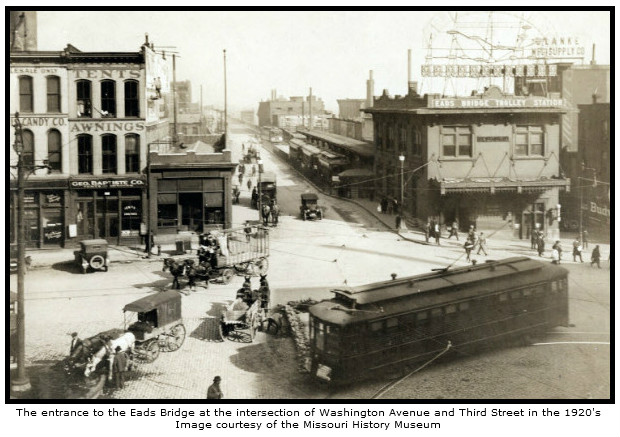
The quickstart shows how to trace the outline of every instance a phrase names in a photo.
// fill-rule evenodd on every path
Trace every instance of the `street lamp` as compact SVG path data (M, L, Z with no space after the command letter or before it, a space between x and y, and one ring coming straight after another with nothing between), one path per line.
M261 181L261 176L263 168L263 162L259 154L257 158L258 170L258 202L257 204L258 208L259 220L261 220L262 216L262 202Z
M403 153L402 152L399 156L400 166L400 173L401 178L400 191L400 213L404 213L404 165L405 157Z
M18 157L17 168L17 186L18 194L17 217L18 226L17 241L18 246L17 311L16 323L17 327L17 350L16 354L17 368L17 374L11 381L11 390L14 392L24 392L30 390L31 386L25 367L25 322L24 287L26 263L25 260L25 222L24 218L25 186L26 179L28 174L38 169L45 168L49 169L49 166L45 160L43 165L35 165L34 162L25 164L23 155L24 151L23 128L18 114L16 111L13 125L15 132L15 138L13 146Z

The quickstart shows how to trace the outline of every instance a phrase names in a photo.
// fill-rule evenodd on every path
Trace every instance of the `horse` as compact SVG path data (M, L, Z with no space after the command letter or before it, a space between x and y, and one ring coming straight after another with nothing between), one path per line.
M263 204L262 207L261 213L264 225L267 225L270 220L271 212L271 207L267 204Z
M65 371L70 374L78 367L86 363L88 357L105 345L104 337L108 336L116 338L123 334L125 332L120 329L112 329L101 333L83 340L81 344L76 347L69 357L65 360L64 365Z
M271 209L272 221L274 225L277 225L280 211L278 206L277 203L273 202Z
M184 262L179 262L172 258L166 258L163 262L163 266L162 271L165 272L167 268L173 276L173 280L172 287L180 290L180 284L178 278L184 274L186 265Z
M125 332L123 335L113 340L111 339L104 344L101 348L90 357L85 367L84 376L89 377L96 369L99 364L104 358L108 357L109 365L109 374L108 379L112 380L112 364L116 347L120 346L122 351L132 351L135 343L135 337L133 333L129 332Z
M197 277L203 280L207 289L208 287L208 282L210 277L211 265L207 260L200 262L196 265L194 264L194 260L189 259L185 260L186 268L186 272L188 279L188 284L191 290L195 291L195 284Z

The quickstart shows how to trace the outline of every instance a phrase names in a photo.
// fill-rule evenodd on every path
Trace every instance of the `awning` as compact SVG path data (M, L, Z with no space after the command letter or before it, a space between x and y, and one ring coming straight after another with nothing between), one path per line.
M302 151L305 155L309 157L317 154L321 152L322 151L318 148L314 146L307 144L306 144L302 146Z
M352 169L348 169L338 174L339 177L347 177L351 178L356 177L373 177L374 175L373 171L369 169L363 168L356 168Z
M442 195L453 193L494 193L498 191L519 193L528 192L544 191L550 188L556 187L563 188L570 192L570 179L557 179L543 178L519 179L497 178L478 178L456 179L447 178L440 181L440 190Z

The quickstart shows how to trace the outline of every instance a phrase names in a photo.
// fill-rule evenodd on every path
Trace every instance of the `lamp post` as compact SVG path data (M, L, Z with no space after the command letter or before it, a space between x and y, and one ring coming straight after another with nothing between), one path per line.
M401 178L400 191L400 213L404 213L404 164L405 158L404 154L401 153L399 156L400 166L400 173Z
M17 185L18 193L17 216L18 229L17 236L18 251L17 304L17 315L16 319L17 331L16 359L17 365L17 373L11 381L11 390L14 392L24 392L30 390L31 386L25 367L25 322L24 287L26 266L25 259L25 227L24 214L25 184L28 173L38 169L45 168L49 169L49 166L45 160L43 165L34 165L34 162L25 164L23 155L24 151L23 130L21 122L19 119L19 113L16 112L13 125L15 132L14 149L18 157L17 167Z
M262 218L262 199L261 182L261 178L263 162L259 154L257 158L258 170L258 203L257 201L259 220L263 219Z

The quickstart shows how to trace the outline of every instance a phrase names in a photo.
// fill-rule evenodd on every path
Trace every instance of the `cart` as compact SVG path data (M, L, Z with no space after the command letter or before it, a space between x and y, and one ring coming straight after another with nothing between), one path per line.
M152 362L157 359L161 351L176 351L182 346L186 336L186 330L181 315L181 295L175 291L164 291L156 294L152 294L128 304L123 309L125 317L125 324L126 330L134 334L135 338L134 351L137 359L146 362ZM133 315L128 317L126 313L130 313ZM133 319L137 314L137 320Z
M247 304L243 310L235 309L239 302L234 302L228 306L222 312L219 327L220 337L222 341L226 338L233 341L248 342L253 342L257 331L261 327L263 322L266 318L266 310L263 306L261 299L257 299L248 309Z

